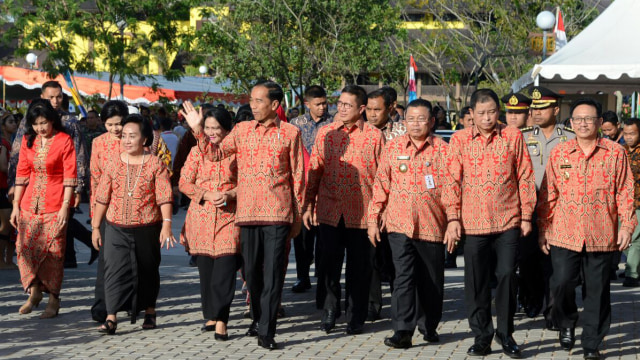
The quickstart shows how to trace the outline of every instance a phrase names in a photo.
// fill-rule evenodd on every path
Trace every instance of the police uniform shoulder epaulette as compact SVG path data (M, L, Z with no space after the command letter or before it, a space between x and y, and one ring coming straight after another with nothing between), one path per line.
M563 126L563 130L566 131L570 132L571 133L575 133L575 132L572 128L565 126Z
M528 126L530 127L525 127L519 130L521 130L521 132L526 132L531 131L535 128L532 126Z

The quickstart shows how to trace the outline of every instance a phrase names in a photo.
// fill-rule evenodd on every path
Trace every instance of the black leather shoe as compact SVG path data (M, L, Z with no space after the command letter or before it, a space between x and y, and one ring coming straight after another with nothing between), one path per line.
M381 319L381 317L379 313L375 311L371 310L369 310L367 316L366 321L373 322L374 322L377 320Z
M216 324L212 325L203 325L201 328L201 332L208 332L215 331Z
M575 343L575 329L573 328L562 328L559 332L559 341L561 346L563 350L570 351L573 347Z
M388 347L404 349L410 348L412 345L412 337L411 332L407 331L396 331L392 337L385 338L384 343Z
M299 280L292 286L291 291L295 293L302 293L312 288L311 287L310 281L311 280L308 279L304 280Z
M265 336L258 336L258 345L266 349L270 350L274 350L278 349L278 345L275 341L273 337Z
M496 342L501 345L503 349L503 353L509 357L518 359L521 358L521 352L517 344L511 335L506 335L496 332L495 337Z
M534 306L529 306L525 308L526 316L530 318L534 318L539 314L541 310L541 306L539 305L532 305Z
M346 333L350 335L358 335L363 333L363 325L348 324L346 329Z
M322 322L320 328L328 334L329 334L334 327L335 327L336 317L336 312L333 310L325 310L323 316Z
M228 334L220 334L216 332L214 334L214 339L218 341L228 341L229 337Z
M545 322L545 328L548 330L555 331L557 331L561 330L559 328L552 320L548 319Z
M584 359L587 360L600 360L601 358L601 356L598 350L590 350L584 349Z
M427 330L427 331L423 338L424 340L430 343L435 343L439 342L439 335L436 330Z
M253 337L258 336L258 331L259 325L257 321L253 321L250 326L245 335Z
M491 350L490 345L474 344L468 349L467 354L471 356L485 356L490 354Z

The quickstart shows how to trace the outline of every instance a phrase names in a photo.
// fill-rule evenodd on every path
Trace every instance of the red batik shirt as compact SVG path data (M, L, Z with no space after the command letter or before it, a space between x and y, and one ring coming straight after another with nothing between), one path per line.
M27 136L23 137L16 172L15 186L26 186L19 207L34 214L42 214L56 212L61 208L64 199L64 187L77 187L77 169L75 148L71 137L63 132L58 132L43 145L40 135L37 135L31 148L27 147ZM74 206L72 197L70 206Z
M305 209L315 210L318 222L336 227L343 216L346 228L367 229L367 210L372 194L372 189L384 141L382 132L361 119L348 129L344 125L342 121L335 121L319 130L312 151L308 176L308 182L305 197Z
M93 212L95 208L95 201L98 187L104 166L105 159L110 159L119 155L120 151L121 143L120 139L115 139L110 133L104 133L93 140L90 161L90 177L91 181L90 184L91 188L90 199L90 213L93 218Z
M402 135L386 144L381 156L380 164L377 170L373 191L373 197L369 206L368 224L372 225L379 224L382 215L386 210L386 227L388 232L401 233L412 239L434 242L442 242L447 224L446 214L441 199L442 188L445 182L447 143L438 137L430 136L420 148L416 148L408 135Z
M147 154L144 158L144 164L134 165L127 165L118 155L105 161L102 175L97 189L96 202L108 206L106 220L110 223L122 227L130 227L143 226L162 222L162 216L160 210L160 205L172 203L173 199L172 189L169 178L169 173L166 166L158 157ZM127 185L127 167L129 167L129 180Z
M216 161L234 155L236 156L238 175L236 225L247 225L293 224L291 223L301 221L301 209L305 181L304 174L303 146L299 129L293 125L278 120L266 126L254 120L238 123L219 146L214 148L207 137L200 133L196 135L199 147L209 160Z
M455 132L449 143L449 164L447 168L447 185L443 190L443 200L446 209L448 221L460 220L465 234L474 235L484 235L500 233L520 226L521 221L531 221L536 201L536 191L532 163L521 132L517 129L499 123L488 138L480 134L475 126Z
M634 179L625 150L622 146L609 140L598 138L596 148L586 156L574 138L557 146L552 150L538 198L538 221L540 236L544 236L550 245L580 252L586 246L587 252L605 252L618 250L617 241L618 226L632 234L637 224L634 203Z
M193 147L182 169L179 185L180 191L192 200L187 213L181 235L187 251L192 255L204 255L215 258L239 253L240 249L239 228L234 224L236 207L236 201L230 201L224 206L220 208L214 206L211 202L203 200L204 194L209 191L216 192L222 192L235 191L237 181L236 177L237 169L235 156L228 157L221 161L213 162L205 159L198 147Z

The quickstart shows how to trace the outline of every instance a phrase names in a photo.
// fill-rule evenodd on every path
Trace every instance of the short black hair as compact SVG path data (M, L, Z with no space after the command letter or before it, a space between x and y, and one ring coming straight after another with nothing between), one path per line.
M428 100L422 99L416 99L412 101L407 105L407 111L409 108L416 107L426 107L429 111L430 117L434 117L433 109L434 109L432 105Z
M477 103L485 103L490 100L494 101L497 106L500 107L500 101L498 96L493 90L485 88L486 89L479 89L473 92L471 96L470 103L470 107L475 110Z
M203 121L204 126L204 121L208 118L215 118L222 128L227 131L231 131L233 125L232 118L230 114L226 109L217 107L210 110L205 113Z
M358 106L365 105L367 104L367 94L365 90L361 87L357 85L348 85L342 89L342 93L346 93L351 94L356 96L356 101Z
M624 121L624 125L628 126L632 125L636 125L636 126L639 132L640 130L640 119L638 118L630 118Z
M119 116L123 119L129 115L129 111L128 107L126 103L120 100L110 100L104 104L100 113L100 117L103 123L112 117Z
M383 90L386 93L390 100L390 104L397 101L397 92L393 87L389 86L383 86L383 87L379 89Z
M168 131L172 130L172 127L173 123L171 119L167 117L160 117L159 120L160 125L163 129L164 131Z
M97 116L95 117L99 117L99 115L98 111L97 111L93 109L92 109L88 111L87 112L87 116L89 113L93 113Z
M396 109L400 109L405 110L405 107L403 105L397 104L396 107Z
M254 117L251 109L249 105L247 104L246 104L239 107L235 118L235 123L246 121L254 120Z
M148 147L153 144L154 136L152 127L149 121L146 120L142 115L138 114L128 114L122 122L122 127L129 123L133 123L138 124L139 128L140 128L141 134L145 139L143 146Z
M388 92L385 91L381 88L373 91L367 94L367 99L373 99L377 98L382 97L384 102L384 106L388 108L391 104L392 102L391 97Z
M617 114L613 111L609 110L602 113L603 123L609 122L616 126L619 124L619 120Z
M254 87L260 86L264 87L268 89L268 98L272 101L277 101L281 103L284 97L284 93L282 87L278 84L272 81L261 81L257 83Z
M326 98L327 96L325 89L320 86L316 85L313 85L306 88L304 94L304 99L308 101L315 98Z
M581 98L576 100L571 104L570 113L571 117L573 117L573 113L575 109L576 108L581 105L587 105L595 107L598 119L602 117L602 105L597 101L591 98Z
M471 108L470 106L466 106L462 108L460 112L460 119L464 118L464 116L470 114L470 110Z
M32 148L35 139L37 135L33 127L34 123L38 118L43 117L48 121L52 122L53 128L59 132L65 132L64 126L62 125L61 118L58 112L54 109L49 100L40 98L37 98L32 100L31 104L29 106L26 114L27 128L27 147Z
M54 80L51 80L44 83L41 88L41 92L44 93L45 89L50 88L56 88L61 90L62 92L62 87L59 82Z

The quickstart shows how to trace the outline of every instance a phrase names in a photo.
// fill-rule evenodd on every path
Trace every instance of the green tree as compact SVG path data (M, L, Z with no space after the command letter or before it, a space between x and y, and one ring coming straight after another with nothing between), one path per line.
M40 66L52 76L69 70L93 74L100 63L109 73L110 86L114 81L116 74L122 79L135 79L144 80L147 67L152 56L159 61L165 75L171 79L178 79L182 73L170 69L169 56L182 50L180 40L182 35L175 20L188 20L189 9L179 2L168 0L144 0L136 1L114 0L98 0L94 2L79 0L51 1L33 0L8 0L0 3L0 13L5 14L4 21L12 24L2 36L2 41L20 40L15 54L21 56L32 50L49 50L46 58ZM149 31L140 31L143 24L148 25ZM87 43L76 44L77 36Z
M528 71L537 62L541 61L540 56L534 56L529 53L529 43L527 39L530 32L542 32L536 27L535 18L541 10L555 10L556 6L561 6L569 38L578 33L592 21L598 14L595 6L586 6L583 0L524 1L472 0L459 1L441 0L406 0L404 10L420 9L426 13L425 20L437 29L421 34L411 34L410 49L416 59L442 89L444 96L456 97L456 86L462 86L461 107L476 85L492 88L500 93L507 93L512 82ZM462 27L454 26L463 23Z
M246 93L256 79L263 78L275 80L300 95L300 87L318 83L329 89L336 89L343 83L354 83L360 73L371 73L384 78L394 78L404 73L387 42L392 37L404 36L399 26L399 11L391 6L389 1L381 0L372 1L364 0L341 1L327 0L243 0L227 1L213 1L213 7L204 11L203 15L212 20L204 23L195 36L194 47L196 53L200 55L198 61L206 62L216 73L220 81L231 79L235 91Z

